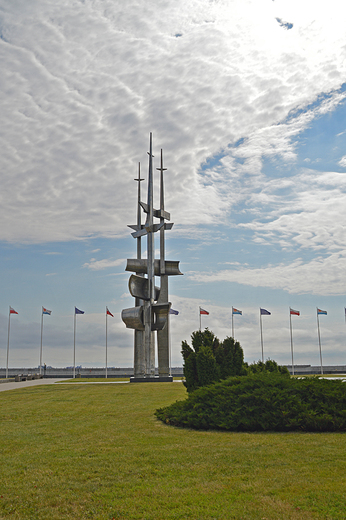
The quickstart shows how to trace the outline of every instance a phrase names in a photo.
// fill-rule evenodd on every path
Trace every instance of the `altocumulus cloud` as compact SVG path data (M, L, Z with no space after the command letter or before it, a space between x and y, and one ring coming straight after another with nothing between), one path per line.
M93 258L88 262L83 264L83 267L98 271L99 270L103 270L112 267L118 267L118 266L126 263L126 260L124 259L113 260L109 259L95 260L97 259Z
M310 9L296 1L260 5L254 0L232 2L200 0L197 10L194 1L141 2L132 0L125 4L108 0L78 2L41 0L30 2L17 0L10 3L3 2L0 50L3 65L0 79L2 122L0 131L2 184L0 212L2 223L0 238L9 241L40 242L100 236L113 237L126 235L123 213L135 205L134 177L138 161L147 164L148 131L153 131L155 150L164 147L167 172L167 203L172 213L178 212L181 225L190 229L197 224L214 224L226 221L236 201L233 189L221 181L231 176L239 181L239 201L250 191L245 176L253 176L259 190L266 184L261 171L263 156L273 154L294 160L294 145L287 154L282 144L291 142L293 123L280 126L293 111L315 102L321 92L329 92L332 100L340 101L339 88L346 71L343 55L344 26L341 14L331 24L327 15L338 7L336 0ZM202 164L222 152L224 157L222 175L200 175ZM283 31L277 20L294 20L294 31ZM298 113L292 120L302 129L307 124ZM244 146L234 146L242 140Z
M346 254L336 253L325 258L318 257L308 262L298 259L290 264L281 263L275 266L271 265L259 268L245 268L230 270L223 270L213 273L188 273L190 279L200 282L233 282L254 287L265 287L275 289L281 289L291 294L311 294L327 296L332 295L344 295L344 274L346 267Z

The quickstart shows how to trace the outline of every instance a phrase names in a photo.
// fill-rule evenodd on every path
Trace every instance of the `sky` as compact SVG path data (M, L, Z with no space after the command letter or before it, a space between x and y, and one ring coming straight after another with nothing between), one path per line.
M105 367L105 306L115 315L108 318L108 366L133 367L133 333L121 320L121 310L135 305L128 289L127 258L136 258L136 244L127 225L136 223L138 163L141 168L143 201L147 198L149 134L153 133L154 168L158 168L162 148L165 168L165 207L175 225L166 234L166 259L179 261L183 276L170 278L170 302L180 315L171 317L171 366L182 366L181 343L199 328L199 306L210 312L202 318L202 328L208 327L222 340L231 334L231 306L242 310L242 316L234 316L234 335L243 348L246 362L261 359L259 308L266 308L272 315L262 317L264 356L286 365L291 362L289 307L300 311L300 316L292 316L294 363L319 365L316 307L328 311L320 319L323 365L346 364L345 286L346 282L346 49L345 36L346 12L338 0L323 1L271 0L65 0L0 0L0 178L0 367L6 366L10 305L19 313L10 317L9 367L36 367L39 362L42 305L53 312L43 318L43 363L61 368L73 364L74 306L86 312L76 318L76 364L88 367ZM155 174L155 206L159 204L159 173Z

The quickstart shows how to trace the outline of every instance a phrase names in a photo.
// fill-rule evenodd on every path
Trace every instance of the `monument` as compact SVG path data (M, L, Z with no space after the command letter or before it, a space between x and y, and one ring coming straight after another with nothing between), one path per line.
M129 291L135 299L135 307L122 310L122 318L127 328L134 329L134 377L130 379L131 382L172 381L173 379L170 373L169 318L170 304L168 290L168 276L181 275L179 268L179 261L166 261L165 256L165 231L172 229L173 223L168 222L171 215L165 210L164 199L164 184L163 173L167 170L163 166L163 155L161 151L160 175L160 209L154 209L153 198L154 190L153 169L152 134L150 133L148 184L147 204L141 201L141 189L140 184L143 180L140 175L140 164L138 170L138 187L137 224L128 226L135 231L131 234L137 241L137 259L127 259L126 271L132 272L129 281ZM159 232L160 241L160 259L155 259L154 235ZM142 260L141 243L141 238L147 236L147 258ZM157 337L157 345L158 377L155 373L155 332ZM160 277L160 286L155 286L155 277ZM146 221L142 225L142 212L146 213Z

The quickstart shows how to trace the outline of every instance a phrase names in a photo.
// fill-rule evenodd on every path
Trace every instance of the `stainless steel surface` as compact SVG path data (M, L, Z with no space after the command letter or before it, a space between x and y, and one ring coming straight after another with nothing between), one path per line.
M129 290L131 295L136 298L143 299L141 300L149 301L150 299L148 295L149 291L148 282L148 278L144 278L143 276L131 275L129 281ZM154 300L157 301L159 297L160 291L160 287L154 286Z
M143 306L138 306L140 307L129 308L122 311L121 317L127 328L129 328L143 331L144 330L145 330L143 318Z
M163 379L170 375L169 311L171 306L168 293L168 276L182 275L179 266L179 261L166 261L165 256L165 231L172 229L173 223L168 223L164 220L170 220L170 214L164 209L164 189L163 172L167 170L163 166L163 154L161 150L160 173L160 209L154 209L153 199L154 193L152 135L150 132L148 180L148 191L146 203L140 200L140 166L138 177L138 191L137 224L128 226L135 231L131 234L137 241L137 259L127 259L126 270L134 273L129 280L129 292L135 299L135 307L122 311L122 318L127 328L135 329L134 348L134 374L137 379L155 376L155 335L157 334L158 367L159 375ZM155 260L155 249L154 234L160 231L160 258ZM143 236L147 236L147 259L141 259L141 240ZM146 220L143 225L141 221L140 210L146 214ZM155 286L155 276L160 276L160 287ZM154 218L159 219L159 223L154 222Z
M144 274L147 274L147 259L127 259L127 264L125 270L127 271ZM165 274L171 276L184 274L179 270L179 261L171 261L165 260ZM161 276L160 265L160 260L155 259L154 266L154 270L155 276Z

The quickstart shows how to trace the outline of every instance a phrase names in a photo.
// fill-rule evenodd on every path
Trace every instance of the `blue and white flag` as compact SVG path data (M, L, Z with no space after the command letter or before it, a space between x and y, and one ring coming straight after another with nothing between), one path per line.
M84 311L80 310L76 307L75 308L75 314L84 314Z

